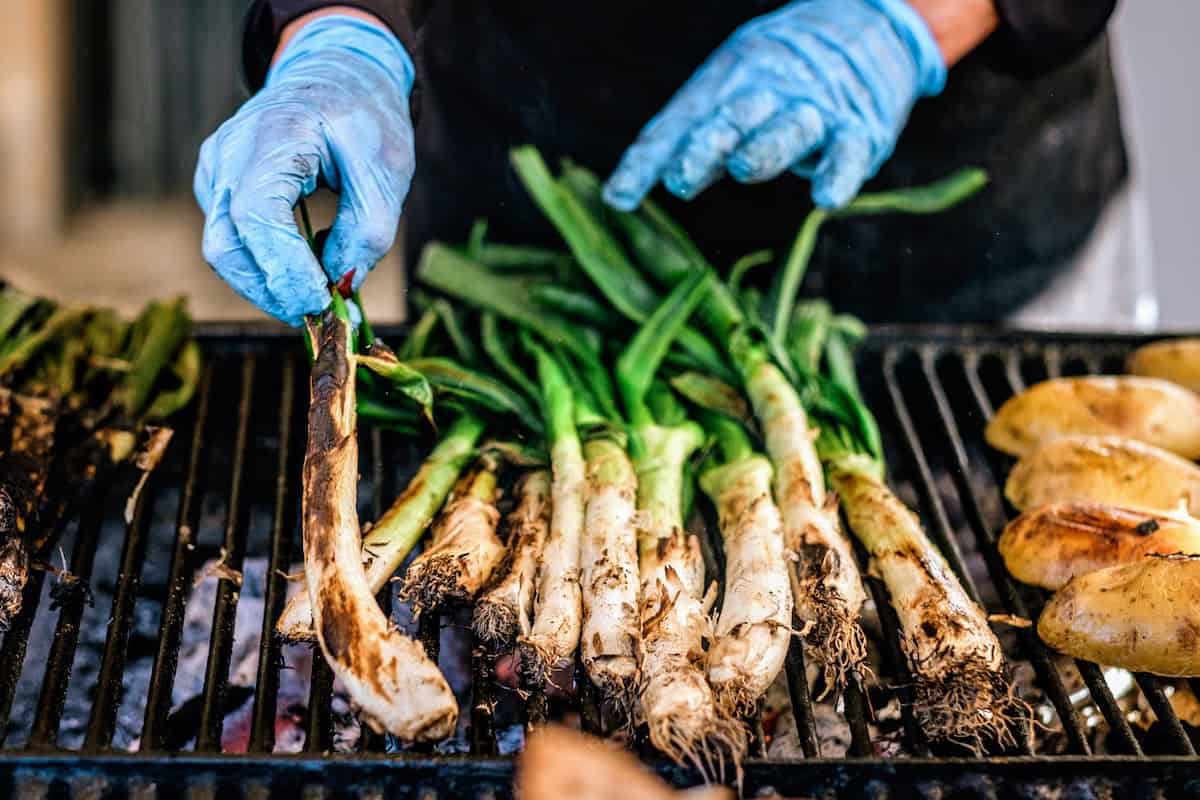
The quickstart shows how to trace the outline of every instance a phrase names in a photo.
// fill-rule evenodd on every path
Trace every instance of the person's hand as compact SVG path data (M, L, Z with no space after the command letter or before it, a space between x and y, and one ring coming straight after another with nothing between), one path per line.
M327 284L340 282L348 274L355 290L393 243L402 206L414 173L414 141L408 99L414 80L414 63L393 34L381 25L344 16L326 16L307 23L288 42L269 73L264 87L203 143L194 180L194 193L206 216L203 255L219 275L256 306L289 324L298 325L304 315L322 311L330 301ZM340 194L338 210L319 263L296 226L293 209L300 197L314 192L319 180Z
M839 207L851 200L891 153L915 100L941 91L947 71L934 38L920 16L903 0L799 0L742 25L716 50L641 133L606 184L603 196L610 205L623 210L633 210L660 179L674 195L689 200L726 173L745 184L771 180L788 169L812 180L813 201L821 207Z

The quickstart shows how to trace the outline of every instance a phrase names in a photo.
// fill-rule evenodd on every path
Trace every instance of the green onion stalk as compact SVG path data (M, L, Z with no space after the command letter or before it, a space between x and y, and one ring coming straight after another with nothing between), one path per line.
M527 689L544 687L552 672L570 662L579 643L582 623L582 604L580 582L580 554L584 527L586 492L586 466L576 425L575 404L572 388L561 364L545 346L528 335L525 345L535 359L552 474L550 527L545 539L537 580L532 622L529 632L518 639L520 678Z
M493 454L485 453L476 459L475 463L460 479L432 527L430 544L409 566L401 583L400 596L410 600L416 613L467 604L486 584L504 559L506 550L496 533L499 517L497 505L497 473L499 461ZM364 551L370 547L364 539Z
M625 425L608 380L589 380L588 374L567 370L575 389L577 422L584 435L584 452L588 473L588 491L581 561L584 620L580 656L591 680L614 705L624 721L631 725L640 687L638 663L643 632L637 611L641 603L637 516L638 480L635 463L626 447L629 437L617 432ZM647 378L652 376L690 314L708 292L705 279L680 284L651 314L630 347L618 360L617 379L626 408L639 417L647 416L642 408L649 386Z
M603 422L614 418L611 386L594 337L572 319L539 305L526 278L497 272L448 246L435 243L425 247L417 271L418 279L429 287L480 309L484 349L510 384L538 397L551 465L551 496L549 526L545 529L546 504L541 500L543 477L533 475L521 485L524 493L509 527L515 534L507 574L482 596L475 615L475 630L495 647L506 646L517 631L523 682L532 689L544 684L549 672L571 657L586 624L589 634L584 641L583 659L593 681L619 707L627 707L628 686L635 671L636 640L629 635L628 624L609 626L604 621L617 618L612 605L628 605L629 586L620 502L628 493L628 475L615 444L606 442ZM521 328L537 366L538 382L532 387L498 333L500 318ZM588 529L589 498L596 494L610 498L590 505L594 527ZM602 540L612 545L605 564L596 548ZM607 588L602 576L609 566L613 585ZM579 427L588 431L586 457ZM529 597L538 598L531 615Z
M329 311L305 321L314 354L310 382L308 440L303 469L302 509L305 579L314 629L322 652L333 673L346 686L363 722L378 732L386 732L408 741L443 739L454 731L459 709L447 681L419 643L394 628L380 608L366 574L356 506L358 463L356 403L357 366L353 332L345 303L335 291Z
M621 422L608 375L586 324L547 305L526 278L496 273L454 249L435 243L424 250L417 272L422 284L484 310L485 325L492 315L535 333L541 343L532 348L538 367L538 385L553 469L552 514L537 582L537 606L527 630L521 626L521 664L527 686L544 682L547 668L568 657L581 633L581 657L592 680L620 710L632 674L652 744L677 761L690 761L711 772L727 756L739 761L746 748L741 725L717 704L704 674L704 644L710 628L699 542L683 530L685 466L704 438L701 428L685 419L659 421L651 412L645 399L656 371L686 325L687 318L710 291L708 276L703 274L662 300L654 293L635 315L642 328L618 361L617 382L626 413L629 444L625 451L613 429ZM561 576L565 557L578 559L583 620L578 634L568 613L574 588ZM520 602L511 614L522 581L497 584L504 587L503 614L476 612L477 630L482 619L522 620ZM580 525L577 555L554 551L555 539L568 539ZM530 503L530 539L536 538L545 505ZM503 352L496 361L506 372L519 370ZM578 459L573 451L582 434L583 445ZM608 262L592 259L593 272Z
M506 558L498 572L498 578L477 599L473 614L473 628L478 638L496 652L511 650L520 638L531 634L536 583L543 550L551 522L551 472L544 467L545 460L540 454L533 460L511 452L521 446L509 442L504 448L507 459L515 463L522 462L532 467L515 482L515 505L505 520L508 544ZM499 316L490 310L480 314L481 345L495 369L526 398L540 404L540 388L527 375L505 337Z
M700 474L699 483L717 509L725 556L725 592L708 655L707 674L719 704L740 717L751 713L783 667L792 630L793 599L784 550L782 517L772 495L772 468L769 459L755 452L746 431L735 420L709 411L704 425L716 439L719 455L717 462Z
M621 723L632 728L638 688L638 657L641 634L637 613L640 600L636 524L637 477L627 448L613 390L606 374L599 382L577 367L566 352L560 348L560 358L575 399L576 425L581 434L587 476L584 527L580 553L582 616L580 658L587 674L607 705L614 709Z
M758 303L742 303L727 287L717 286L706 309L706 325L718 341L726 341L763 432L767 451L775 468L775 493L783 514L786 548L799 559L791 575L797 615L804 622L806 642L822 666L826 691L838 691L849 681L859 681L865 668L866 642L858 617L866 596L851 545L841 530L835 496L826 491L824 474L813 443L816 432L809 419L814 412L835 411L830 416L858 433L872 456L880 456L878 428L862 404L847 403L843 392L815 375L811 341L822 341L821 332L834 325L834 320L813 320L794 313L795 299L821 227L830 218L883 213L931 214L961 202L986 184L986 175L978 169L963 169L927 186L860 196L835 213L815 209L805 221L771 291L772 307L760 318ZM691 271L712 269L681 229L649 201L638 213L614 215L644 266L658 280L671 286ZM758 258L743 261L741 272ZM794 325L799 335L788 339ZM849 324L839 316L836 324Z
M504 522L509 534L507 564L501 571L501 577L477 599L473 615L473 629L479 638L496 652L511 649L518 639L531 634L535 585L551 518L551 474L549 470L539 468L528 471L518 480L514 490L516 503Z
M610 434L590 435L584 442L583 451L587 469L587 495L584 532L581 550L581 580L583 615L581 658L587 674L606 700L613 702L624 719L630 721L637 696L638 656L641 634L637 613L640 596L636 523L636 498L638 482L633 463L623 444Z
M484 421L471 413L463 413L447 428L408 484L385 512L362 536L361 556L368 584L372 593L380 592L423 536L467 466L475 456L478 443L485 429ZM312 627L312 607L307 593L298 593L291 598L276 625L276 630L285 640L295 642L315 642L315 633Z
M357 413L382 427L417 435L423 425L432 425L435 399L441 408L459 410L406 488L361 539L362 560L369 589L378 594L427 531L432 531L431 544L412 562L401 585L401 595L413 601L416 612L467 602L485 586L504 558L505 549L495 533L500 514L496 506L498 461L492 454L476 455L486 426L484 416L511 413L527 426L541 426L524 398L488 374L461 364L476 360L473 345L468 341L456 310L444 300L435 300L401 345L404 361L372 333L365 316L359 333L360 352L353 354L362 391L356 402ZM293 597L277 624L277 630L286 640L312 641L311 604L305 594ZM460 360L429 355L439 327Z
M835 500L825 492L823 472L813 444L814 435L804 406L779 351L750 318L726 285L716 281L700 315L711 337L726 344L726 358L736 367L737 381L748 394L774 469L774 490L784 522L784 548L799 560L790 571L795 612L803 624L806 642L823 669L826 690L840 691L848 680L858 680L867 656L866 638L859 623L859 612L866 598L852 548L840 528ZM693 274L714 272L685 233L657 207L648 201L634 214L611 213L643 268L662 284L673 286ZM599 195L599 183L588 172L575 168L570 184L584 205ZM711 373L704 387L693 378L688 381L703 395L721 394L720 403L727 408L731 391L712 390L725 380Z
M883 580L900 624L901 646L914 679L914 713L919 724L930 739L952 742L978 752L990 746L1012 747L1028 728L1029 708L1016 694L1008 675L1002 649L983 609L969 596L937 547L928 539L918 518L886 485L884 464L853 430L832 421L824 426L816 445L834 488L839 494L850 527L869 554L874 572ZM853 376L853 364L844 334L833 332L826 348L826 369L830 375ZM835 385L867 414L856 384L834 378Z
M679 763L690 762L709 776L723 769L726 758L739 765L747 747L744 729L728 709L719 704L705 674L705 643L711 635L710 612L716 592L706 592L704 563L697 537L685 530L684 513L688 462L704 441L704 430L683 415L666 413L656 418L648 401L655 374L674 338L694 309L707 297L712 283L705 274L680 284L629 343L617 361L618 385L626 410L637 481L637 536L641 593L641 682L639 698L650 740L657 749Z

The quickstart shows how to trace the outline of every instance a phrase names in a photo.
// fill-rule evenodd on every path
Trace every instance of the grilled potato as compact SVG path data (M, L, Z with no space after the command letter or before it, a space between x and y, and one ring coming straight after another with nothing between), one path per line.
M1048 602L1038 622L1038 635L1052 648L1078 658L1135 671L1175 677L1200 676L1200 556L1148 556L1137 561L1093 571L1074 578Z
M1200 396L1165 380L1135 376L1091 376L1048 380L1034 386L1006 401L986 428L986 441L994 447L1015 456L1022 456L1047 441L1071 434L1118 435L1155 445L1190 459L1200 457Z
M1127 360L1126 370L1133 374L1163 379L1196 392L1200 392L1200 338L1185 338L1155 342L1144 346L1134 351Z
M1045 505L1024 513L1008 524L999 540L998 548L1010 573L1022 582L1053 590L1059 589L1075 576L1098 569L1135 561L1149 554L1200 553L1200 522L1185 514L1157 512L1091 503L1068 502Z
M1192 515L1200 516L1200 467L1168 452L1136 441L1114 437L1069 436L1046 443L1019 460L1008 476L1005 487L1005 495L1015 508L1025 510L1055 502L1080 501L1170 511L1184 505Z
M631 753L607 740L589 736L558 725L547 725L532 732L518 761L515 784L516 796L526 800L563 800L570 797L579 800L625 800L630 797L648 800L671 800L685 797L689 800L733 800L734 792L725 786L710 785L677 791L666 782L643 766Z

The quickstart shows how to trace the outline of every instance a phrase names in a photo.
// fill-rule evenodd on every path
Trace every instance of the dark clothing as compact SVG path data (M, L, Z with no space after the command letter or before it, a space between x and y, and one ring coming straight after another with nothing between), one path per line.
M1114 3L1061 0L1000 0L1004 28L954 69L942 95L918 103L894 154L866 190L929 181L967 163L988 168L993 186L956 210L934 217L886 217L828 224L810 273L808 289L821 292L840 308L873 320L948 321L1000 319L1034 296L1087 238L1106 202L1122 185L1127 169L1107 42L1101 31ZM507 149L516 143L535 142L550 159L568 155L606 176L641 128L734 28L782 3L663 0L658 3L561 3L544 0L497 4L466 0L438 0L423 19L409 13L409 3L367 0L348 4L375 10L404 40L418 21L421 94L417 174L407 207L407 241L412 252L432 238L462 240L474 218L486 217L497 240L553 239L551 232L508 169ZM785 249L810 204L807 181L787 177L748 187L725 179L688 204L657 194L719 267L764 245ZM251 7L246 40L248 79L262 79L255 71L284 21L334 0L260 0Z

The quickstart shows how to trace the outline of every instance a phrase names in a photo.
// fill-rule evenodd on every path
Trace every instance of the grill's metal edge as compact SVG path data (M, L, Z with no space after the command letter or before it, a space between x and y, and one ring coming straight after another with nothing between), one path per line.
M366 787L424 788L427 796L507 796L514 774L515 762L506 758L470 756L433 757L396 755L248 756L234 758L180 753L168 755L122 754L91 756L28 754L0 757L0 784L107 784L151 786L164 783L180 789L195 784L247 787L258 783L275 790L318 785L329 787L337 796ZM985 760L922 758L883 760L856 758L771 761L751 758L744 765L742 789L749 794L769 787L787 796L791 792L833 792L835 796L890 796L885 786L962 788L973 796L1001 786L1011 789L1021 786L1047 788L1085 784L1093 790L1171 791L1168 796L1195 796L1200 793L1200 771L1195 758L1175 756L1141 758L1132 756L1052 758L1019 756ZM647 766L674 785L687 788L703 782L695 772L661 762Z

